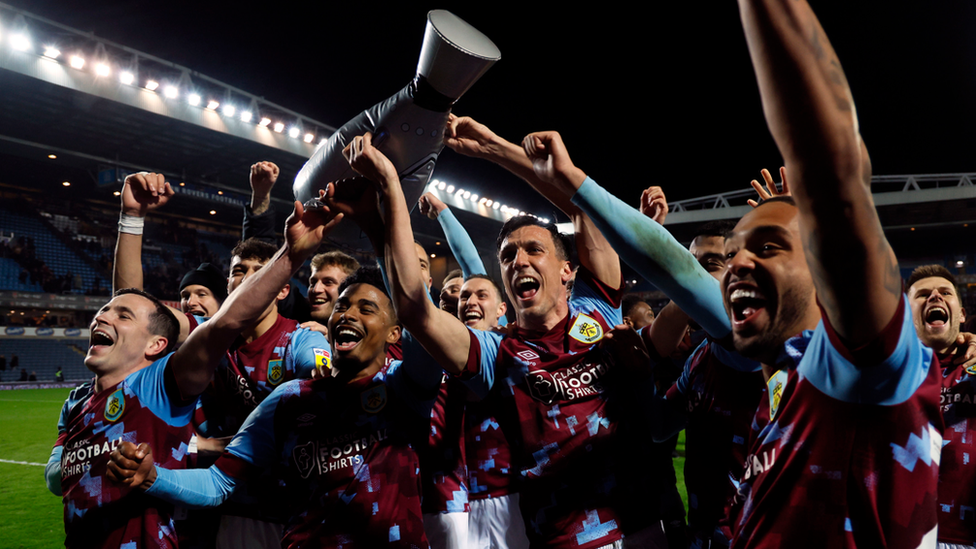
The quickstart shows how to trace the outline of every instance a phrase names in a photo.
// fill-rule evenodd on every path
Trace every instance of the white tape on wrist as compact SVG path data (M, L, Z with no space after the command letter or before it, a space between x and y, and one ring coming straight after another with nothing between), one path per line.
M119 226L119 232L122 233L136 235L142 235L144 226L145 218L137 216L130 216L123 213L120 215Z

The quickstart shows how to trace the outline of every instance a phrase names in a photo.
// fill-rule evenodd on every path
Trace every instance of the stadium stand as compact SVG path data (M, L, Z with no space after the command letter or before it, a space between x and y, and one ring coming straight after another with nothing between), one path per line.
M38 381L54 382L56 369L61 365L66 381L82 381L90 379L92 375L84 365L84 358L87 352L88 340L84 338L60 339L47 339L35 337L21 338L1 337L0 342L0 353L9 358L15 354L19 356L19 367L29 372L36 372ZM3 382L16 381L19 373L8 370L0 373Z

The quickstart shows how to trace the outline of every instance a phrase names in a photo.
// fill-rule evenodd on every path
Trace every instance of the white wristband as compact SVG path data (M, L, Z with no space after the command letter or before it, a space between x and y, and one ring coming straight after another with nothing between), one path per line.
M144 226L145 218L137 216L130 216L123 213L120 215L119 226L119 232L122 233L136 235L142 235Z

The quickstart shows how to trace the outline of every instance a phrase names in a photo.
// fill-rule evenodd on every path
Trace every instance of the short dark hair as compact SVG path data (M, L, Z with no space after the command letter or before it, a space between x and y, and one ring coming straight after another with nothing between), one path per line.
M483 279L489 281L494 289L497 295L500 302L504 302L504 293L496 282L491 277L486 274L479 273L475 273L468 276L464 279L464 282L474 279Z
M941 265L935 264L918 266L911 274L906 284L906 289L910 290L915 283L922 279L934 277L940 277L949 281L953 286L954 290L958 296L958 287L954 276L948 269Z
M728 238L732 233L734 229L735 223L729 220L715 220L703 224L697 227L693 233L692 240L701 236L708 237L715 237Z
M448 281L453 279L463 277L462 269L453 269L446 275L442 282L442 286L446 285Z
M338 294L340 295L349 287L356 284L368 284L375 287L390 300L390 313L395 323L398 323L396 313L392 303L392 299L383 278L382 273L377 265L362 265L354 273L350 275L339 285Z
M134 288L119 289L113 294L113 298L125 295L132 294L140 296L152 302L155 307L154 311L149 315L149 333L163 337L167 340L167 346L163 351L154 357L154 360L166 355L174 349L179 338L180 326L179 322L171 310L158 299L145 291Z
M311 267L312 271L316 271L328 266L335 266L339 268L348 276L357 270L360 266L359 262L354 258L340 251L332 251L321 253L314 256L311 260Z
M640 303L646 303L646 300L638 294L629 293L624 295L621 301L621 313L623 317L629 316L633 308L635 307Z
M267 242L252 237L237 244L233 249L231 253L231 257L239 257L243 260L248 259L255 259L261 262L266 262L272 258L278 250L277 247Z
M526 226L538 226L548 231L552 238L557 256L560 260L572 262L572 239L560 233L555 223L545 223L538 218L532 216L524 215L522 216L514 216L504 223L496 240L496 256L498 255L504 242L512 232Z

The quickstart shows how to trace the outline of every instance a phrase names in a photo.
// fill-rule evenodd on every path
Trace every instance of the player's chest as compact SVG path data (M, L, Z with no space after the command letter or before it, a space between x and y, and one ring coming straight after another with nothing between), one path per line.
M83 403L79 403L68 424L68 435L63 446L62 461L62 478L69 483L79 478L94 468L96 476L103 470L112 451L124 440L150 441L145 438L154 430L157 419L153 414L143 407L137 398L120 387L92 397Z
M940 405L947 428L946 439L950 438L949 428L962 425L964 430L968 430L969 419L976 418L976 367L971 367L953 372L949 372L947 376L943 378L940 395Z
M352 391L337 391L323 398L307 397L294 406L289 406L282 422L276 418L278 432L290 431L289 442L284 449L284 456L304 479L313 475L340 478L350 473L354 468L372 460L381 459L392 449L407 443L405 419L408 415L385 382Z

